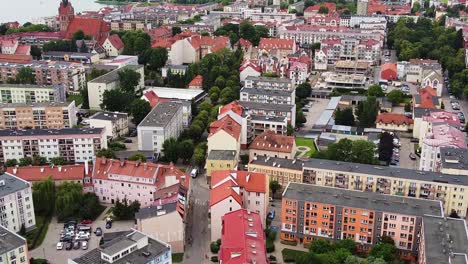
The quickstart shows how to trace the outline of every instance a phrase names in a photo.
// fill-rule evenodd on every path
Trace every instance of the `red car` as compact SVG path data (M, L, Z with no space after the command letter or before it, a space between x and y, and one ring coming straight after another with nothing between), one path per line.
M86 219L84 220L83 221L82 219L81 224L87 224L85 225L92 224L92 220Z

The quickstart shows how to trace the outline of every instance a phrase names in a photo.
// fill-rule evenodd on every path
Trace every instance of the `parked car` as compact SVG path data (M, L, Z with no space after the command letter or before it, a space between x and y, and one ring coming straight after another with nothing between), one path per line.
M393 151L393 153L399 153L399 149L398 148L394 148Z
M274 220L275 215L275 211L273 210L271 210L268 214L268 216L267 217L272 220L273 218Z
M134 142L130 139L126 139L125 138L124 143L132 143Z
M84 219L86 220L83 220L79 223L82 224L87 225L92 224L93 221L88 219Z
M412 153L411 154L410 152L409 157L411 160L416 160L416 155Z
M73 249L79 249L80 247L80 242L79 241L75 241L73 244Z
M70 242L66 242L65 249L67 250L71 250L73 246L72 243L73 242L68 241Z
M198 175L198 170L199 169L196 168L192 169L190 175L192 178L196 178Z
M63 242L58 242L56 246L57 251L58 250L62 250L63 248Z
M94 233L95 233L96 236L102 236L102 229L99 227L97 227Z
M88 248L88 242L84 241L83 243L82 241L82 248L83 250L87 250Z
M110 221L106 222L106 227L105 225L106 229L108 229L112 228L112 223L113 222Z

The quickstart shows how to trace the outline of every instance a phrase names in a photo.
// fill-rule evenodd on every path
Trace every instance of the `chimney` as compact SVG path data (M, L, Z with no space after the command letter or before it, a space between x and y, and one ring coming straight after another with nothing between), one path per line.
M45 168L43 167L42 168L41 166L40 171L42 174L45 170Z
M62 166L59 165L58 167L58 171L61 172L62 170Z
M17 172L17 167L15 167L17 166L13 167L13 174L16 174Z
M89 168L88 160L85 160L84 165L85 174L87 177Z

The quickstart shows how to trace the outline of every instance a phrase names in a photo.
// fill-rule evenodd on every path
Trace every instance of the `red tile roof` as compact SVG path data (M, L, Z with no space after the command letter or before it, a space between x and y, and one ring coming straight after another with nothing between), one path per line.
M32 56L28 55L7 54L6 54L0 54L0 62L20 63L27 63L32 61L33 60Z
M229 134L230 135L237 140L241 139L240 138L241 129L241 125L239 124L233 119L228 115L227 115L221 119L215 121L210 124L210 133L208 137L212 136L213 135L222 130Z
M394 113L382 113L377 116L376 123L390 124L401 125L408 125L413 123L413 120L409 118L402 114Z
M198 76L195 76L189 84L188 87L191 88L202 88L203 81L203 77L200 75L196 75Z
M434 104L434 97L438 96L437 95L437 91L431 87L429 86L424 87L426 88L421 89L418 91L420 98L420 103L418 106L418 107L425 108L436 108L436 106Z
M321 7L323 6L328 8L328 13L330 14L336 12L336 4L334 3L324 2L326 3L321 3L310 6L304 10L304 13L309 12L318 12L320 8Z
M226 105L225 105L220 108L220 113L218 114L223 114L227 112L232 111L237 114L240 115L242 115L243 111L243 107L237 102L235 101L230 103Z
M292 51L294 44L294 40L290 39L286 39L266 38L261 38L259 44L259 48L268 50L273 49L291 49Z
M240 45L243 48L247 48L253 46L253 45L250 41L243 38L240 38L236 44L234 45L236 46Z
M260 73L262 72L262 70L260 66L256 63L252 61L247 61L243 63L240 67L239 71L241 72L247 68L250 67L256 71Z
M222 218L222 224L221 247L218 254L220 263L227 264L235 264L258 263L266 264L268 263L265 246L265 238L261 219L259 214L254 212L250 212L244 209L240 209L235 211L226 213Z
M111 35L107 38L109 40L113 47L117 49L118 50L120 50L124 48L124 44L119 35L115 34Z
M93 37L93 39L101 43L104 41L110 31L109 25L102 19L90 18L75 17L70 23L65 34L65 39L72 39L74 33L81 30L85 33L83 34Z
M29 45L19 45L16 50L15 53L15 54L20 55L30 55L31 46Z
M209 46L211 51L211 52L215 52L227 47L229 43L229 38L224 36L217 37L207 36L202 36L196 35L198 36L192 36L189 41L194 48L198 49L202 46Z
M396 80L397 78L397 64L395 63L386 63L381 66L381 78L385 80Z
M210 190L210 207L230 197L231 197L236 201L237 201L239 205L242 205L242 198L239 192L239 189L234 182L230 181L226 181L215 188Z
M43 180L50 177L55 181L83 181L85 174L85 165L81 164L80 165L76 165L50 166L37 166L15 167L8 167L7 172L29 182L34 182ZM91 176L91 172L87 175Z
M276 133L272 131L265 131L254 139L252 143L250 144L249 149L255 149L257 150L272 151L290 153L294 151L295 141L294 136L287 136Z
M165 102L170 101L167 99L158 97L156 93L153 91L148 91L144 93L144 95L146 99L150 104L151 108L153 108L158 104L161 102Z
M268 179L266 174L262 173L245 171L225 170L219 170L217 171L213 171L211 177L211 188L214 189L218 188L219 185L226 181L231 181L235 183L235 186L239 186L249 192L253 192L266 193L268 190Z

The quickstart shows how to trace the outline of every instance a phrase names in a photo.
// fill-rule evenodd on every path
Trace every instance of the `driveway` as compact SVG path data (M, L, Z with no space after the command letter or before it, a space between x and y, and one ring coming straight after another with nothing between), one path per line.
M330 100L331 99L319 99L315 98L310 101L311 107L310 107L308 112L304 112L307 121L301 129L301 131L305 131L306 132L310 131L317 121L322 113L324 111Z
M64 223L58 223L56 218L54 217L50 224L45 238L41 246L29 252L31 257L36 258L44 258L50 261L48 263L59 264L68 263L69 258L73 259L78 257L93 249L98 247L99 243L101 237L98 237L93 234L88 242L88 250L81 250L83 249L66 251L65 249L61 250L56 250L56 245L60 237L60 233L63 229ZM134 221L114 221L111 229L105 229L105 215L103 214L91 225L93 233L97 227L101 227L104 233L105 232L127 231L134 227Z
M414 149L415 143L410 142L410 138L406 138L400 137L401 148L400 149L400 162L399 166L402 168L411 169L417 170L419 167L419 157L416 156L416 160L412 160L408 157L410 153L414 153Z

